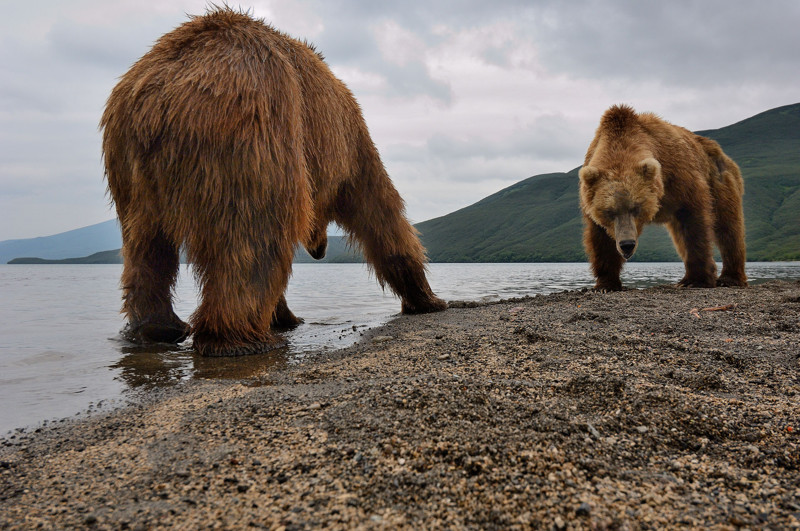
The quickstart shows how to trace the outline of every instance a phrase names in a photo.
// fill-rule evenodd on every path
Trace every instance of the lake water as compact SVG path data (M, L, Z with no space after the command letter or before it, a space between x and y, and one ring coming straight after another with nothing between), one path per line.
M124 323L120 314L119 265L0 265L0 437L15 428L28 427L68 417L83 411L116 406L154 386L172 385L194 378L248 378L288 363L301 363L321 350L345 347L357 341L366 329L383 324L400 311L399 299L382 290L363 264L296 264L287 294L289 307L306 322L287 336L289 348L266 355L229 359L206 359L194 355L189 344L169 349L136 347L121 340L118 334ZM493 300L589 287L594 284L587 263L567 264L431 264L429 278L433 291L446 300ZM675 282L683 275L682 263L630 263L622 275L627 287L642 287ZM749 263L746 270L752 283L778 278L800 279L800 262ZM176 293L176 314L187 320L197 303L197 291L189 268L182 266Z

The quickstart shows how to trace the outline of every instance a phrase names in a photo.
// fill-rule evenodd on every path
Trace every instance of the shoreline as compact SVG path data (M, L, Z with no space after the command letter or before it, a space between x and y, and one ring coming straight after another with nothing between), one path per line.
M282 527L453 527L634 528L675 526L800 528L800 281L773 281L745 289L679 290L668 286L611 293L575 291L488 303L461 303L443 313L401 317L370 331L355 345L241 382L199 381L156 391L141 403L0 439L0 528L127 527Z

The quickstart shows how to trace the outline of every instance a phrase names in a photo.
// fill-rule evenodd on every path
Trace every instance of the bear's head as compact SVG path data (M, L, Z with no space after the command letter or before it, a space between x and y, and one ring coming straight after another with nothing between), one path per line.
M579 173L581 206L584 213L607 232L610 237L615 240L618 252L627 260L634 254L638 243L638 239L645 225L653 220L659 209L664 190L660 163L653 158L646 158L629 167L611 168L607 169L589 165L582 167Z

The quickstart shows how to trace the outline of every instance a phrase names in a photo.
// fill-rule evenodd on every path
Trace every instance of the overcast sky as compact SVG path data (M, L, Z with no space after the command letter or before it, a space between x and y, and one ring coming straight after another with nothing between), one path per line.
M247 9L293 36L313 42L335 72L349 86L361 104L373 138L414 222L447 214L532 175L578 167L602 112L614 103L627 103L694 130L724 127L770 108L800 102L800 3L795 0L732 1L728 0L613 1L407 0L402 2L262 0L230 5ZM164 33L206 9L205 0L39 0L32 2L0 0L3 15L0 21L0 240L50 235L114 218L105 193L97 126L106 98L119 77Z

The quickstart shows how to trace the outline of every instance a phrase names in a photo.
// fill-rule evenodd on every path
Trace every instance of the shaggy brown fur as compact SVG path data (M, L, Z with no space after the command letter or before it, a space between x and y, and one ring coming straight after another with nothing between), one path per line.
M400 295L405 314L444 310L447 304L433 294L425 277L424 250L405 215L403 202L387 175L352 94L312 48L243 13L221 7L191 20L164 36L123 77L111 93L101 122L106 176L122 228L125 265L122 277L123 311L129 322L123 334L134 341L180 341L193 331L195 348L203 355L235 355L265 351L282 343L271 329L291 327L299 322L289 309L284 298L296 242L301 242L316 259L325 255L327 225L334 220L360 245L379 282ZM202 288L202 302L187 326L172 311L172 293L178 268L178 249L184 245Z
M624 261L633 255L644 225L652 222L666 224L678 252L684 262L686 272L679 285L686 287L746 286L744 220L742 208L743 182L738 166L722 150L716 142L669 123L650 113L638 114L629 106L613 106L604 114L580 171L580 195L585 224L584 243L597 282L596 289L621 290L620 274ZM719 247L723 262L723 271L717 280L713 253L714 240Z

